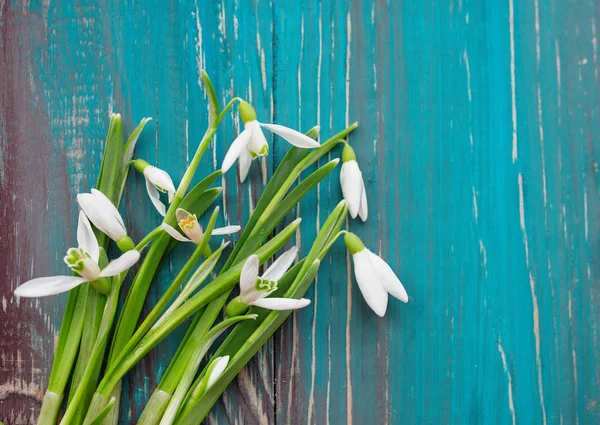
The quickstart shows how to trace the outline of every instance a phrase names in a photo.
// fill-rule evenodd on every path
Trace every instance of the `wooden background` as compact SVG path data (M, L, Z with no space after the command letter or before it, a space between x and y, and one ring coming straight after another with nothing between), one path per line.
M411 298L406 306L392 299L386 317L380 320L367 308L351 276L351 267L341 242L332 250L310 295L312 305L294 315L232 385L207 422L213 424L600 424L600 314L599 185L600 133L598 39L600 7L594 0L380 1L223 1L99 0L85 2L0 0L0 418L6 425L34 423L46 384L65 297L18 301L11 291L28 278L66 272L61 258L75 239L76 193L90 189L97 176L109 110L122 113L128 132L144 116L154 117L138 145L138 156L167 170L178 182L206 127L205 96L198 82L201 67L209 71L222 104L235 94L251 100L261 118L304 130L320 123L324 139L355 120L361 124L350 140L357 152L369 192L370 218L366 224L353 221L348 225L397 270ZM240 187L233 169L224 180L224 222L242 223L257 200L266 179L288 147L276 140L265 163L253 165L250 182ZM179 342L183 328L152 352L130 375L122 423L134 421ZM305 218L297 241L306 253L317 227L341 197L337 171L306 198L297 213ZM129 182L122 209L135 240L160 221L146 196L140 175ZM198 172L204 176L218 165L239 127L238 118L227 118ZM150 292L154 301L187 254L183 249L170 263Z

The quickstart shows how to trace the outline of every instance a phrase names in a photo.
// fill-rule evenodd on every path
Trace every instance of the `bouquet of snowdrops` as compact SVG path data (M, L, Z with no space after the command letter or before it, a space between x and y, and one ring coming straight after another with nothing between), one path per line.
M250 103L236 97L221 109L209 77L201 72L208 99L209 126L177 189L167 173L134 156L135 145L149 118L143 119L124 143L121 116L112 113L98 181L94 189L77 197L80 210L77 226L77 247L69 248L63 260L72 274L32 279L16 288L15 295L22 297L42 297L68 292L68 298L48 386L39 418L39 424L117 424L122 378L134 365L171 332L190 317L191 323L174 357L153 391L138 424L199 424L231 381L294 310L307 306L311 301L303 298L316 276L323 259L341 235L353 257L356 280L368 305L381 317L386 312L388 293L406 303L409 299L400 281L385 261L367 249L356 235L342 229L348 215L366 220L368 215L367 196L361 173L353 150L345 139L356 127L356 123L320 144L318 126L304 134L281 125L259 122ZM270 149L262 129L270 131L293 145L274 172L247 224L215 228L220 207L211 207L220 196L221 189L212 185L238 161L240 184L244 182L254 159L268 154ZM344 197L322 225L307 255L299 259L296 247L276 255L300 226L301 218L296 219L274 235L275 229L300 200L338 165L339 159L331 160L300 180L302 172L341 144L341 184ZM164 220L136 244L128 234L118 207L129 171L132 167L144 176L150 200ZM190 188L192 178L222 119L236 105L245 128L232 143L220 168ZM149 314L142 319L141 313L150 286L160 267L179 242L195 244L194 251ZM118 310L117 305L123 281L129 270L139 264L123 306ZM241 231L234 247L224 240L213 244L211 240ZM107 251L112 240L122 254L113 260L108 260ZM207 360L207 354L214 343L226 331L227 336ZM218 273L213 274L221 257L227 258ZM274 257L270 265L262 274L259 267Z

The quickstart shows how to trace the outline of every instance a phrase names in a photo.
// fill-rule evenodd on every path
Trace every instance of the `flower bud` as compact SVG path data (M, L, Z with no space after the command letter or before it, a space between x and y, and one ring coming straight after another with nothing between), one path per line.
M342 151L342 163L347 162L352 160L356 160L356 156L354 151L352 147L348 144L346 144Z
M353 255L364 250L365 246L361 240L358 236L351 232L347 232L344 237L344 241L349 251Z
M249 103L245 101L241 101L239 105L239 112L243 123L245 124L249 122L255 121L257 118L256 113L254 109Z
M137 159L133 161L133 164L136 170L143 174L145 169L150 165L149 163L142 159Z

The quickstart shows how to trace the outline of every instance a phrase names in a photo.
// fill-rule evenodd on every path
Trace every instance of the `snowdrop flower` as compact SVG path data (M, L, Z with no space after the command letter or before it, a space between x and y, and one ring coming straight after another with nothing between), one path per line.
M265 128L281 137L291 144L301 148L313 148L321 146L318 142L307 136L297 131L281 125L261 123L257 120L255 111L249 103L241 101L239 107L240 115L244 124L245 128L234 141L230 147L223 161L221 172L226 173L239 157L240 163L240 182L244 182L247 176L252 160L268 154L269 148L261 127Z
M273 310L290 310L303 308L310 304L310 300L306 299L276 298L266 298L278 289L278 281L292 265L296 256L298 249L294 247L281 255L267 270L261 277L258 276L259 268L259 258L255 255L250 256L244 264L240 277L240 295L232 300L228 305L226 309L227 315L231 317L242 314L247 310L249 306L255 306Z
M353 257L355 276L360 290L365 300L369 306L378 316L383 317L387 309L388 293L406 304L408 301L408 295L400 281L394 272L387 263L378 256L367 249L359 238L351 232L347 232L345 236L345 242L348 249Z
M181 242L190 242L197 245L201 244L203 236L203 230L197 219L196 215L180 208L176 212L176 217L180 228L186 236L184 236L171 226L165 223L162 224L162 228L171 236L175 239ZM235 225L219 228L215 228L212 233L213 236L220 235L226 235L238 232L242 227Z
M346 144L342 152L342 165L340 175L340 180L343 196L348 202L348 208L352 218L356 218L358 213L363 222L367 220L368 214L368 209L366 192L362 174L357 163L355 153L353 149L350 145Z
M160 192L168 194L168 201L171 203L176 191L172 179L166 171L150 165L145 160L137 159L132 162L135 168L144 175L146 182L146 188L149 196L153 204L159 213L164 217L166 213L166 207L160 200Z
M132 240L127 234L123 220L117 209L107 197L101 192L93 188L90 193L77 194L77 200L81 208L85 214L98 230L104 233L116 243L122 251L127 251L133 249L134 245Z
M128 251L115 260L111 261L104 269L100 270L98 263L100 252L99 245L86 215L80 210L77 233L78 248L70 248L63 260L72 271L76 272L80 276L57 276L37 278L26 282L15 289L14 294L20 297L40 297L52 295L68 291L85 282L98 283L98 287L108 290L109 286L107 282L100 282L102 278L114 276L127 270L135 264L140 258L139 252L134 250Z

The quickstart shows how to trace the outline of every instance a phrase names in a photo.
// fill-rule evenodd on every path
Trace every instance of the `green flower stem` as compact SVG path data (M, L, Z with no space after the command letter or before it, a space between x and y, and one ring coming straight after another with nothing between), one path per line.
M85 371L89 364L89 359L93 350L102 320L103 313L107 298L106 296L101 294L94 290L90 290L88 296L87 309L90 313L85 321L80 348L71 383L71 387L68 400L68 404L71 402L76 392L79 387ZM87 391L87 393L83 398L82 405L86 407L89 402L93 392ZM97 372L92 375L97 377L100 371L99 367L97 367ZM81 422L82 417L77 422Z
M253 307L248 313L258 313L258 321L241 323L232 331L213 357L228 355L232 358L223 375L206 392L202 388L202 377L205 371L197 378L189 393L185 404L181 409L176 424L200 423L229 383L247 362L260 348L289 315L291 312L271 312L264 309ZM290 269L279 282L278 289L272 296L277 297L299 298L305 294L317 273L320 262L335 241L343 232L339 231L344 222L347 215L347 201L341 201L331 213L321 228L306 258Z
M154 239L164 232L165 231L161 228L163 227L158 226L150 232L133 248L139 252L143 251L147 245L151 243Z
M172 394L158 389L153 392L146 405L136 425L158 425L160 422L172 396Z
M90 355L88 364L82 377L79 385L69 405L61 422L61 425L67 425L73 423L81 409L85 410L82 404L89 390L91 380L97 367L102 364L102 359L115 316L118 302L120 288L126 274L126 272L114 277L110 295L108 297L98 335L92 351Z
M158 321L156 321L152 327L157 327L169 317L179 306L183 304L194 291L207 279L217 263L226 245L221 245L214 253L210 255L194 273L178 296L164 312ZM149 328L146 328L143 333L145 333ZM165 303L163 307L167 304Z
M164 232L153 244L141 265L128 293L123 310L117 324L109 358L109 363L113 362L118 356L129 339L133 334L137 323L151 282L157 270L159 264L169 245L170 237ZM182 201L203 155L209 146L212 139L223 116L218 115L218 106L211 82L205 72L200 71L206 87L209 99L209 119L211 124L205 133L181 181L163 222L175 226L175 213ZM210 177L220 175L220 173L213 173Z
M187 191L192 179L199 164L203 155L209 146L212 139L217 129L216 127L209 127L206 131L198 147L196 152L193 157L177 189L175 196L183 197ZM171 210L172 206L168 209Z
M48 390L45 394L41 410L38 419L38 424L50 424L55 425L57 421L58 414L62 405L63 398L63 394L58 394Z
M219 213L219 207L216 207L211 217L201 244L197 246L193 253L167 289L159 301L125 345L115 363L119 363L138 343L159 317L162 312L173 296L183 284L186 278L192 269L202 256L210 238Z
M244 100L238 97L235 97L229 101L218 116L218 122L220 122L224 117L228 110L237 102L241 102Z
M192 297L171 315L161 326L150 330L133 351L127 353L126 357L121 359L117 364L113 364L106 373L102 381L97 388L97 392L107 396L127 372L132 367L150 350L191 315L217 297L231 289L238 282L243 264L239 263L228 271L211 282ZM255 252L261 263L267 260L295 234L301 220L297 219L290 224L271 240Z
M228 328L234 324L243 321L251 319L256 319L256 315L245 315L237 317L228 318L211 328L204 336L194 347L181 378L165 412L160 425L170 425L174 422L176 415L193 380L200 366L202 360L210 347L219 336Z
M62 400L78 351L83 329L83 325L87 320L87 313L92 314L93 310L87 309L87 303L89 292L89 285L83 285L70 291L60 331L47 392L48 402L45 396L38 424L42 425L49 424L55 425L60 409L60 402L56 403L57 397ZM124 177L120 172L123 150L123 141L121 117L117 114L111 114L99 176L96 188L104 193L118 206L120 199L120 192L115 187L121 185ZM106 235L97 232L98 244L106 249L108 242Z
M190 393L185 403L182 407L174 424L179 425L199 424L205 417L212 406L228 385L245 365L281 325L293 311L272 311L240 348L235 356L230 361L228 366L223 373L211 387L203 391L201 385L197 385ZM294 299L302 297L307 290L317 274L320 263L317 259L311 266L301 281L296 291L292 294Z
M59 335L58 344L54 358L47 391L44 397L40 414L37 425L55 425L61 408L65 390L79 349L87 308L89 285L85 284L70 291L68 300Z
M222 309L216 308L211 302L201 313L196 316L188 331L185 338L162 378L160 384L149 400L137 425L153 425L159 423L172 395L173 394L194 351Z
M160 383L158 388L172 394L180 381L185 369L185 365L188 364L193 352L198 345L200 341L209 330L219 314L222 310L219 303L227 299L227 293L218 297L212 302L208 304L188 341L182 345L181 353L177 357L175 365L170 373Z

